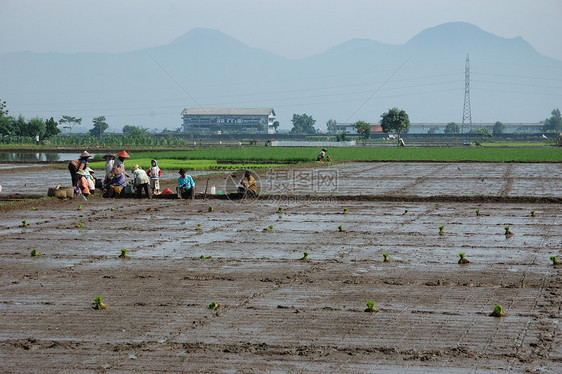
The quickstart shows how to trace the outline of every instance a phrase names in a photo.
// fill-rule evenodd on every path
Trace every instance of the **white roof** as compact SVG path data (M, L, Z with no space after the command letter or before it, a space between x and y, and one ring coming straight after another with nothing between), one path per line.
M184 115L263 115L267 116L272 115L276 116L273 108L184 108L181 114Z

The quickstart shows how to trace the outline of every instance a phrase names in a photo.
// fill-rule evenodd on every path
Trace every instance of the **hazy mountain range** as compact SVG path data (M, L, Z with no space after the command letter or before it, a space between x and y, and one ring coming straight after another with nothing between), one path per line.
M72 54L23 52L0 55L0 99L6 100L11 115L60 119L63 114L83 118L82 132L91 127L91 118L104 115L113 130L120 130L125 124L161 129L175 129L181 125L181 112L185 107L274 108L282 129L290 129L293 114L307 113L317 120L316 126L324 128L328 118L343 122L367 121L378 122L382 113L393 107L406 110L412 122L462 122L465 86L465 61L468 53L470 60L470 96L473 122L537 122L549 117L552 109L562 107L562 62L537 53L530 44L521 38L506 39L488 33L473 25L465 23L447 23L423 31L403 45L389 45L369 39L353 39L311 57L293 60L287 59L262 49L253 48L219 31L207 29L194 29L167 45L124 53L82 53Z

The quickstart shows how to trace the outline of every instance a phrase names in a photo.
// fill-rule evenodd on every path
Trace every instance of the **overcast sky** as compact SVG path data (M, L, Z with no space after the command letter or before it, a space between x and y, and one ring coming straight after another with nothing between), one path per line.
M501 37L510 38L521 36L542 54L562 60L562 0L99 0L95 1L75 0L0 0L0 54L17 51L50 52L120 52L167 44L195 27L205 27L219 30L251 46L265 49L288 58L306 57L353 38L367 38L390 44L403 44L422 30L447 22L458 21L468 22Z

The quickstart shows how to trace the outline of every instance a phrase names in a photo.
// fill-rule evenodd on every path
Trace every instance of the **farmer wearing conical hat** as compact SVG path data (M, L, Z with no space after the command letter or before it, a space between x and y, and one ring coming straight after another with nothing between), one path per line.
M128 177L130 176L125 173L125 167L124 163L125 159L130 157L127 153L127 152L123 150L123 151L118 154L117 155L118 158L114 161L114 165L112 171L110 172L114 175L120 174L124 174L127 178Z
M323 147L320 153L317 157L317 162L326 162L324 161L330 162L332 161L330 157L326 155L327 149Z
M81 154L79 159L71 161L68 166L71 175L72 183L73 187L78 187L78 183L81 177L77 174L78 170L83 170L85 169L91 154L84 150Z
M78 183L77 181L77 186L85 197L89 196L90 192L85 169L81 169L77 171L77 175L79 178Z

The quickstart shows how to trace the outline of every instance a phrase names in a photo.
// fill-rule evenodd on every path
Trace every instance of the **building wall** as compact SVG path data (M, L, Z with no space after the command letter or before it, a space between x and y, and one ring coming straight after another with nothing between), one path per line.
M227 132L252 133L258 133L273 134L275 131L273 125L275 118L273 115L265 115L231 114L227 115L213 114L209 115L203 114L197 114L195 115L187 114L182 115L184 132L208 133ZM258 130L259 124L262 124L263 130Z
M542 124L538 123L503 123L504 127L503 133L508 134L526 133L531 134L542 134ZM436 134L444 133L447 123L411 123L408 134L427 134L430 129L434 128ZM457 123L461 129L461 133L469 133L471 130L476 131L486 127L492 133L495 123L485 123L477 124L473 123L472 127L466 125L462 128L461 124Z

